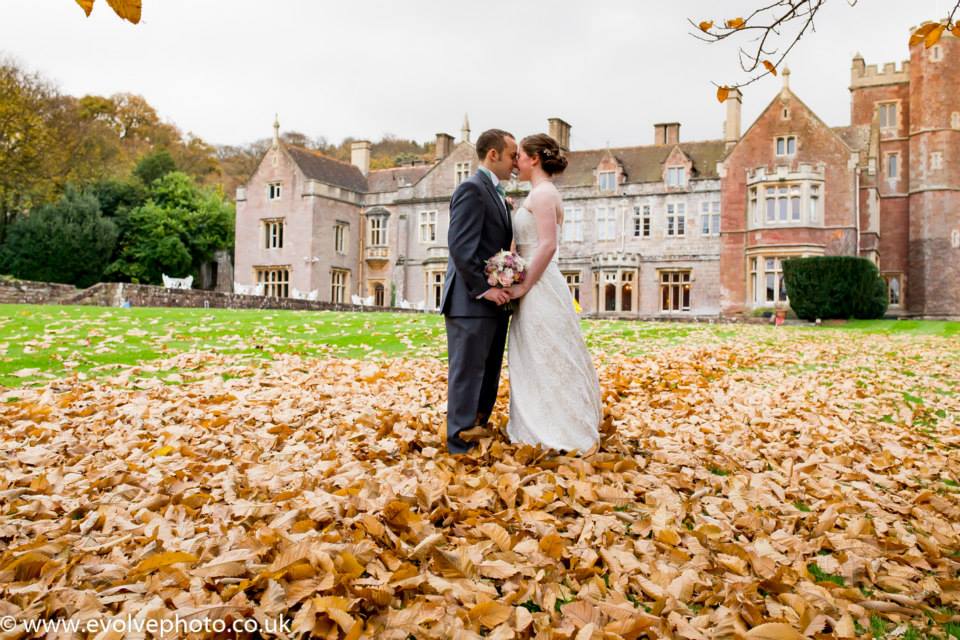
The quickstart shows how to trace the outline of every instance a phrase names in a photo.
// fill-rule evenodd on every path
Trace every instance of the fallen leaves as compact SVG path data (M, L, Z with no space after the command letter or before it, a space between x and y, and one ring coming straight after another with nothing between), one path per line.
M197 352L158 363L160 371L192 371L203 361L207 372L178 385L131 386L123 372L99 381L73 379L9 391L0 406L0 549L0 609L25 617L58 610L108 617L148 609L161 616L214 611L222 615L287 614L297 635L358 638L528 638L549 633L565 638L714 637L783 638L862 635L874 619L940 631L960 605L960 460L958 346L951 339L745 330L723 343L689 341L635 359L608 353L597 360L606 403L603 447L584 459L509 444L504 437L507 384L476 455L454 458L444 454L445 363L434 359L366 361L305 359L288 355L253 363Z

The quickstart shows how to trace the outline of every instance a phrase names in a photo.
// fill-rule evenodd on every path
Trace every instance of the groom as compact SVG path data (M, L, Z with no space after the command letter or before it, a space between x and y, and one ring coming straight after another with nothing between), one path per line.
M510 178L517 167L517 144L511 133L493 128L481 134L476 143L476 149L481 165L477 173L458 186L451 200L448 239L449 258L441 309L445 317L448 348L448 388L447 447L450 454L465 453L474 445L462 439L459 434L476 426L485 425L495 404L510 314L502 307L511 299L506 290L489 287L484 271L486 260L502 250L510 250L513 235L509 209L501 182Z

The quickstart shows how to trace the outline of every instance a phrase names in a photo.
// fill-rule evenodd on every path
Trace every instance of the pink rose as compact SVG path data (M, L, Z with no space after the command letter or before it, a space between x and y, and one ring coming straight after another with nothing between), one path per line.
M504 287L510 287L513 283L513 274L512 270L508 269L500 273L499 279L499 283Z
M495 287L498 283L498 279L496 275L496 274L491 272L488 276L487 281L487 282L491 287Z

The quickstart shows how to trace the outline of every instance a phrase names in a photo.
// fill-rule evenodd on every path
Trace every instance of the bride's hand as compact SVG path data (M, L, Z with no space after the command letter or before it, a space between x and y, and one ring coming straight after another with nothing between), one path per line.
M517 299L522 297L528 292L528 288L523 284L518 284L510 287L506 290L509 292L511 299Z

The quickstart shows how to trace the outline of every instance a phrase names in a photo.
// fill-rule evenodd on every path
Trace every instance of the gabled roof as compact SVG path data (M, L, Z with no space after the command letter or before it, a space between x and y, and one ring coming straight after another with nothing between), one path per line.
M307 178L360 193L367 192L367 180L356 166L326 156L318 152L291 145L284 145L287 152Z
M431 169L431 165L418 165L392 168L371 171L367 177L368 192L373 193L396 191L399 187L412 185L417 182Z
M680 143L676 145L656 145L615 148L608 150L621 164L626 175L626 183L657 182L663 179L663 164L674 148L678 146L693 162L693 179L718 179L717 164L725 155L725 143L721 140ZM564 173L556 179L557 186L587 186L595 183L594 170L607 153L607 148L597 150L573 151L567 152L568 166Z
M862 147L852 145L859 142L861 134L859 131L851 131L859 128L855 126L845 127L829 127L819 116L816 112L812 109L788 87L783 87L771 100L754 121L741 136L733 148L725 156L733 153L739 144L748 137L750 133L766 115L778 100L782 100L787 94L809 113L815 122L819 123L824 129L828 130L843 144L849 149L855 151Z

